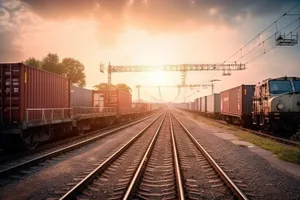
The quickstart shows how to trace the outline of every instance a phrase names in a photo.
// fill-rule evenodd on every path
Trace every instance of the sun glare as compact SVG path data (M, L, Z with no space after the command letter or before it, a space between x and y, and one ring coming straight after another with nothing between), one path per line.
M155 82L157 85L161 85L165 83L164 79L165 81L165 78L164 73L161 71L157 71L156 73L155 71L155 75L154 79L155 77Z

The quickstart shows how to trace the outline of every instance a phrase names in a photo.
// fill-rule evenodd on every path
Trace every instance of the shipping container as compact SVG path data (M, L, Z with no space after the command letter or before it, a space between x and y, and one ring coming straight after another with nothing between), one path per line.
M188 110L191 110L192 108L192 102L188 102Z
M70 105L70 86L69 79L52 73L28 66L22 63L2 63L0 66L1 70L0 74L1 82L0 80L1 102L0 100L1 108L1 125L20 125L24 122L35 120L37 123L42 120L50 120L57 117L61 118L65 118L69 117L70 113L69 109ZM41 110L46 108L49 110Z
M194 111L198 111L198 104L197 97L194 101Z
M131 93L126 92L114 89L104 89L100 90L94 90L93 93L93 107L100 107L100 109L107 108L111 108L120 113L120 114L123 113L131 111L132 103L131 101L132 99Z
M200 100L200 110L201 108L200 112L206 113L207 111L207 106L206 101L207 103L207 97L205 96L203 97L201 97Z
M132 107L134 111L139 112L143 112L147 111L147 104L144 102L134 102L133 104L132 102Z
M194 111L195 111L195 102L191 102L191 110Z
M147 103L147 111L151 111L152 109L152 104L151 103Z
M251 116L252 108L252 98L254 95L254 85L242 85L237 87L229 89L220 93L220 104L221 114L223 115L232 116L240 118L246 116Z
M121 113L127 113L132 112L132 94L128 92L123 91L119 91L118 106L118 112Z
M199 112L200 110L200 98L196 98L195 101L195 111Z
M93 107L93 90L91 90L74 86L72 84L71 89L71 98L70 96L71 107Z
M207 113L216 114L220 113L220 94L214 94L206 96L206 105Z

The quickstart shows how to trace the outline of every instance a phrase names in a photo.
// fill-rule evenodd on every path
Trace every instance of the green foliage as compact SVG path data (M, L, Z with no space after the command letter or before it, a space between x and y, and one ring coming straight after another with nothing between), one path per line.
M131 91L132 91L130 87L125 84L121 83L119 84L116 85L116 86L119 90L131 93Z
M99 84L94 86L94 87L96 90L107 89L116 89L127 92L131 93L131 88L125 84L121 83L116 85L111 85L107 83L101 83Z
M86 78L84 71L85 68L83 64L79 61L72 58L64 58L61 64L61 67L64 69L63 74L66 77L70 78L71 83L81 87L84 87L86 84L85 78Z
M63 75L64 70L59 61L59 56L57 54L53 54L49 53L47 56L42 59L42 69L47 71L52 72L56 74Z
M54 54L50 53L46 56L40 61L39 60L34 58L30 58L25 61L25 64L51 72L69 78L71 83L80 87L84 87L86 85L86 81L85 79L86 77L84 72L85 68L83 64L79 61L73 58L64 58L61 63L57 54Z
M39 61L39 60L32 57L30 58L29 58L24 62L25 64L30 66L33 67L37 68L41 68L41 61Z
M94 87L96 90L107 89L115 89L115 86L111 85L110 85L107 83L101 83L99 84L94 86Z

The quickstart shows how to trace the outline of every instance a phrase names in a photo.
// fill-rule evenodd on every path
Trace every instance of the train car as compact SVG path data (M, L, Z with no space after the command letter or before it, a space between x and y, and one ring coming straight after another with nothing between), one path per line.
M72 108L81 107L86 107L88 108L93 107L93 90L91 90L84 88L78 87L73 85L71 86L70 101L70 105Z
M205 95L204 97L200 97L200 112L202 113L206 113L207 111L207 103L206 105L207 101L207 97Z
M193 111L195 111L195 102L193 101L189 103L191 103L191 108L189 108Z
M94 90L93 93L93 107L98 107L105 112L106 111L110 111L118 113L119 115L130 112L132 107L132 97L131 93L130 93L115 89L104 89L100 90Z
M206 96L206 115L217 119L219 118L220 110L220 94L214 94Z
M200 112L201 108L201 103L200 105L201 99L200 98L196 98L195 101L195 105L196 103L195 108L196 112Z
M0 88L1 90L1 120L0 134L1 136L1 146L4 148L10 148L21 143L29 148L33 148L41 141L45 141L64 130L70 130L72 127L72 123L70 107L70 84L69 79L63 77L52 73L28 66L22 63L0 63L1 73L0 71L1 84Z
M146 107L147 111L152 111L152 103L147 103L147 109Z
M220 112L222 119L229 123L245 126L246 127L251 126L252 122L251 115L252 117L252 98L254 95L254 89L255 85L241 85L221 92L220 95Z
M138 113L142 113L147 111L147 103L143 102L134 102L133 104L132 102L132 107L134 111Z
M253 109L252 118L253 124L258 128L270 132L275 132L288 137L292 135L298 131L300 123L300 78L298 77L277 77L279 78L268 79L258 83L255 88L253 100Z

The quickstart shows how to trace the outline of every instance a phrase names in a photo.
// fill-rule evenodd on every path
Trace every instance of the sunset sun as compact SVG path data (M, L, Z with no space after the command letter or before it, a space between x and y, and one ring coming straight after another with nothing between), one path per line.
M165 76L163 72L162 71L159 71L155 72L154 76L155 84L160 85L161 85L165 84L166 80L165 82Z

